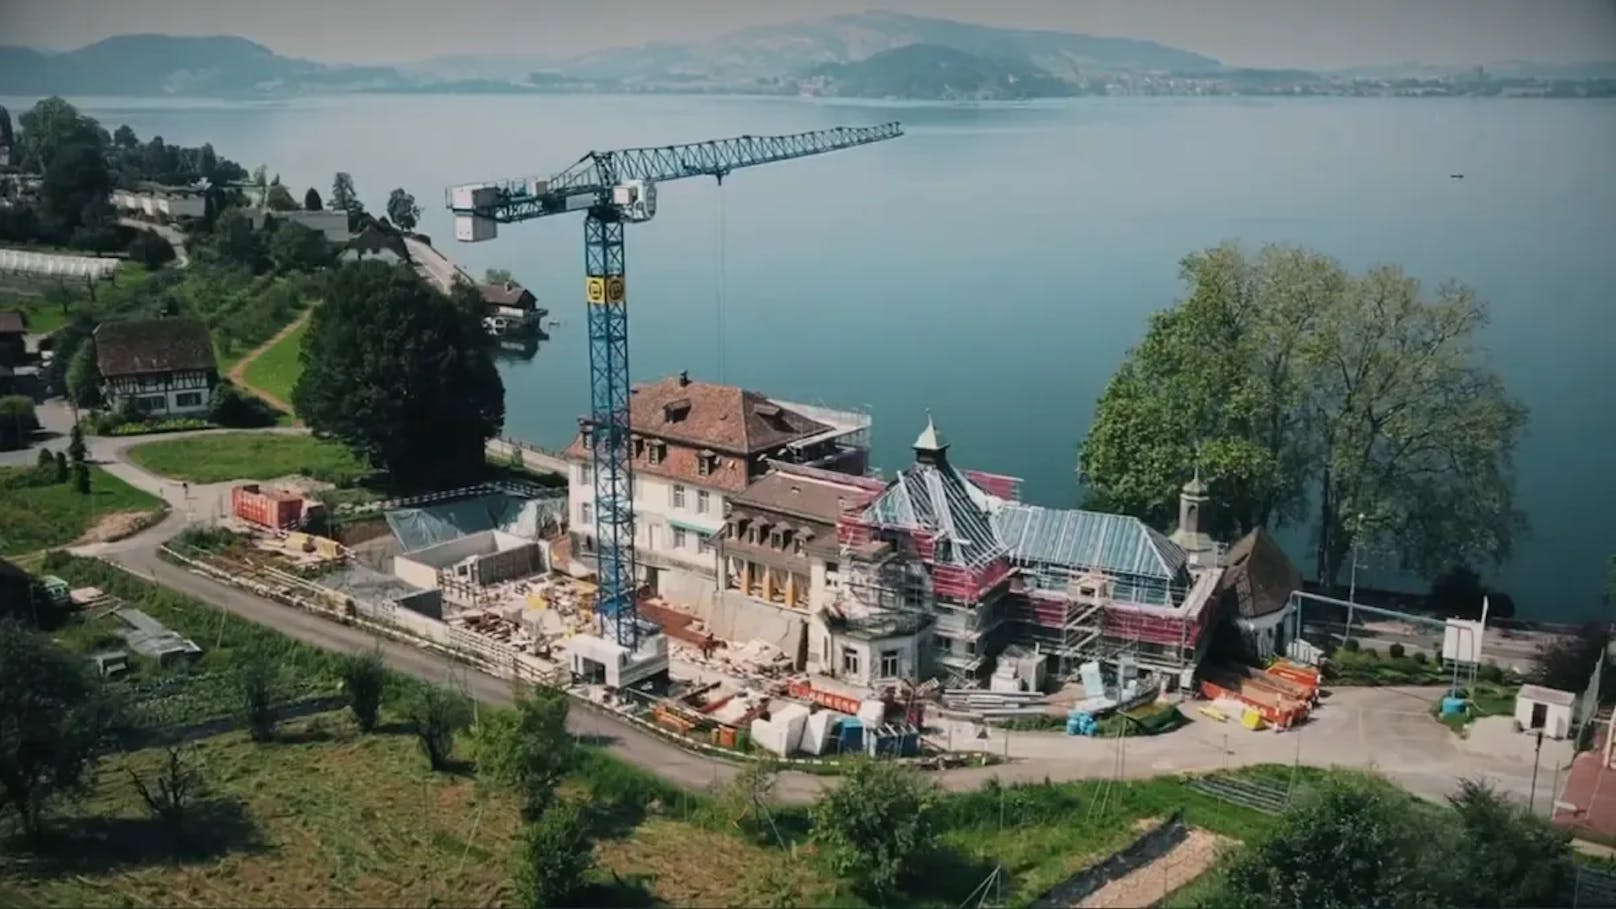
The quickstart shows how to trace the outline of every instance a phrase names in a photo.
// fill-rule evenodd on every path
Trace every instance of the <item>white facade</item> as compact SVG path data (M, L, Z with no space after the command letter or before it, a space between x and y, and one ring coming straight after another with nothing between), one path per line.
M1575 693L1533 685L1523 685L1517 696L1515 708L1515 719L1524 731L1543 730L1545 736L1558 740L1565 738L1571 734Z
M657 593L672 603L693 606L709 603L717 590L718 566L717 538L724 528L724 493L719 489L699 486L687 480L674 480L636 472L634 482L636 556L642 571L641 582L654 582ZM578 534L596 538L593 477L589 463L573 461L570 467L568 512L571 529Z
M281 211L269 210L266 215L274 219L297 224L320 233L331 243L345 243L350 237L347 212L341 211L320 210L314 211L298 209Z
M143 413L160 416L183 417L206 415L210 411L212 384L211 378L204 373L192 372L116 378L106 382L102 391L110 409L118 407L125 398L133 398L136 407Z
M117 209L152 217L160 214L171 218L182 217L199 218L205 216L205 198L199 193L136 192L125 190L115 190L108 201Z
M1283 637L1287 621L1292 617L1293 606L1288 603L1284 608L1268 614L1254 618L1236 617L1235 622L1245 640L1259 660L1266 661L1283 653L1285 643Z
M834 630L819 616L809 625L808 672L838 679L847 684L871 688L898 683L900 679L917 680L930 672L928 642L931 635L930 630L882 637L874 637Z

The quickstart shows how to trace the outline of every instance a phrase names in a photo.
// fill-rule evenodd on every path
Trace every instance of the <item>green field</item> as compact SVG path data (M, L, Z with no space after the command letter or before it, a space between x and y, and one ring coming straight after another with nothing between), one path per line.
M92 465L90 495L81 495L71 482L19 488L0 488L0 555L18 554L72 543L81 537L99 521L114 513L149 512L163 506L161 500ZM29 468L0 468L0 483L33 469Z
M149 471L169 478L197 483L210 483L231 480L268 480L292 474L298 474L341 485L353 483L369 474L370 470L340 443L315 439L311 435L244 432L230 432L176 439L154 441L131 447L127 453L130 460Z
M308 323L304 322L249 363L244 373L246 383L290 405L292 390L301 372L300 354Z
M518 829L513 798L477 784L474 767L460 773L433 773L389 706L380 733L362 736L342 711L284 724L272 743L255 744L239 731L198 742L197 752L208 786L193 857L171 862L158 827L145 816L129 773L149 774L162 756L154 750L110 757L102 766L90 796L55 813L49 848L32 852L13 840L0 847L0 905L481 905L510 903L509 859ZM564 790L589 806L598 840L591 887L576 902L588 905L765 905L864 906L869 901L821 864L808 840L809 814L804 806L776 807L769 828L748 837L719 799L680 790L593 747ZM1006 873L1000 895L1007 905L1022 905L1134 837L1141 822L1182 810L1189 824L1245 840L1267 829L1274 819L1191 790L1178 778L1129 782L1094 781L1007 786L941 796L934 819L941 842L893 900L902 905L957 907L1000 864ZM57 555L45 567L76 585L93 584L129 599L150 615L203 646L205 653L192 675L199 685L227 675L243 652L269 649L288 677L333 686L336 668L331 655L139 580L94 560ZM64 646L82 653L102 645L106 629L77 620L54 634ZM393 706L419 683L395 677L387 702ZM145 685L170 673L143 665L132 681ZM1289 780L1292 768L1253 768L1251 774ZM459 755L474 758L469 742L461 741ZM1303 769L1303 783L1320 773Z
M23 312L29 333L48 333L54 331L67 321L68 315L61 305L46 300L42 297L7 293L0 293L0 310L15 310Z

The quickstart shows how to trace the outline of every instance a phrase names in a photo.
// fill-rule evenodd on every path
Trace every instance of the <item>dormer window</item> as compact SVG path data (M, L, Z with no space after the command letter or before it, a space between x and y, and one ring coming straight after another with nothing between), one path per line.
M716 469L717 456L715 452L709 449L704 449L698 453L698 475L703 477L708 476Z
M652 440L649 444L649 462L653 465L660 465L666 456L666 443L660 440Z
M663 408L664 422L676 423L685 419L689 414L691 407L691 402L689 398L682 398L666 403Z
M644 437L634 433L631 437L633 457L638 457L643 456L645 449L645 441Z

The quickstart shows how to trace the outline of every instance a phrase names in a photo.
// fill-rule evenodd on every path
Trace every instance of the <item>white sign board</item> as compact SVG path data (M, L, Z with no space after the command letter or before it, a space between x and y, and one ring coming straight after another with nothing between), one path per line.
M1479 621L1456 619L1448 619L1445 628L1442 655L1444 661L1452 661L1467 664L1480 664L1482 660L1484 629L1484 624Z

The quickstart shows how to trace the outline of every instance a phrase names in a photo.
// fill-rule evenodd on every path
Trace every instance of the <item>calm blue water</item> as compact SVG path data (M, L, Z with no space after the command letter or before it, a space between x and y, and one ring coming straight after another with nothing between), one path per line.
M550 97L356 97L255 105L187 100L72 99L101 120L190 145L210 140L223 155L278 170L297 196L311 183L326 195L334 170L352 171L364 202L379 211L391 186L408 187L425 207L424 230L446 239L451 233L440 195L447 184L560 169L589 149L902 120L910 134L894 142L735 174L723 186L690 180L662 187L658 219L630 232L633 374L648 379L684 369L790 398L870 408L879 465L898 467L931 407L961 463L1024 477L1029 500L1075 505L1074 453L1105 382L1154 309L1170 305L1179 291L1176 261L1187 252L1228 239L1298 242L1334 254L1352 268L1395 261L1423 280L1463 279L1493 304L1487 341L1510 386L1533 410L1519 458L1519 492L1534 529L1496 579L1533 616L1571 619L1598 609L1616 502L1616 382L1609 349L1616 336L1616 103L1579 101L1294 99L1096 99L1011 106L896 105L775 99ZM510 430L548 444L564 443L587 405L579 223L563 220L512 227L495 243L447 247L473 271L507 266L562 320L535 362L505 367ZM726 264L721 338L717 305L719 236ZM3 99L15 115L33 99Z

